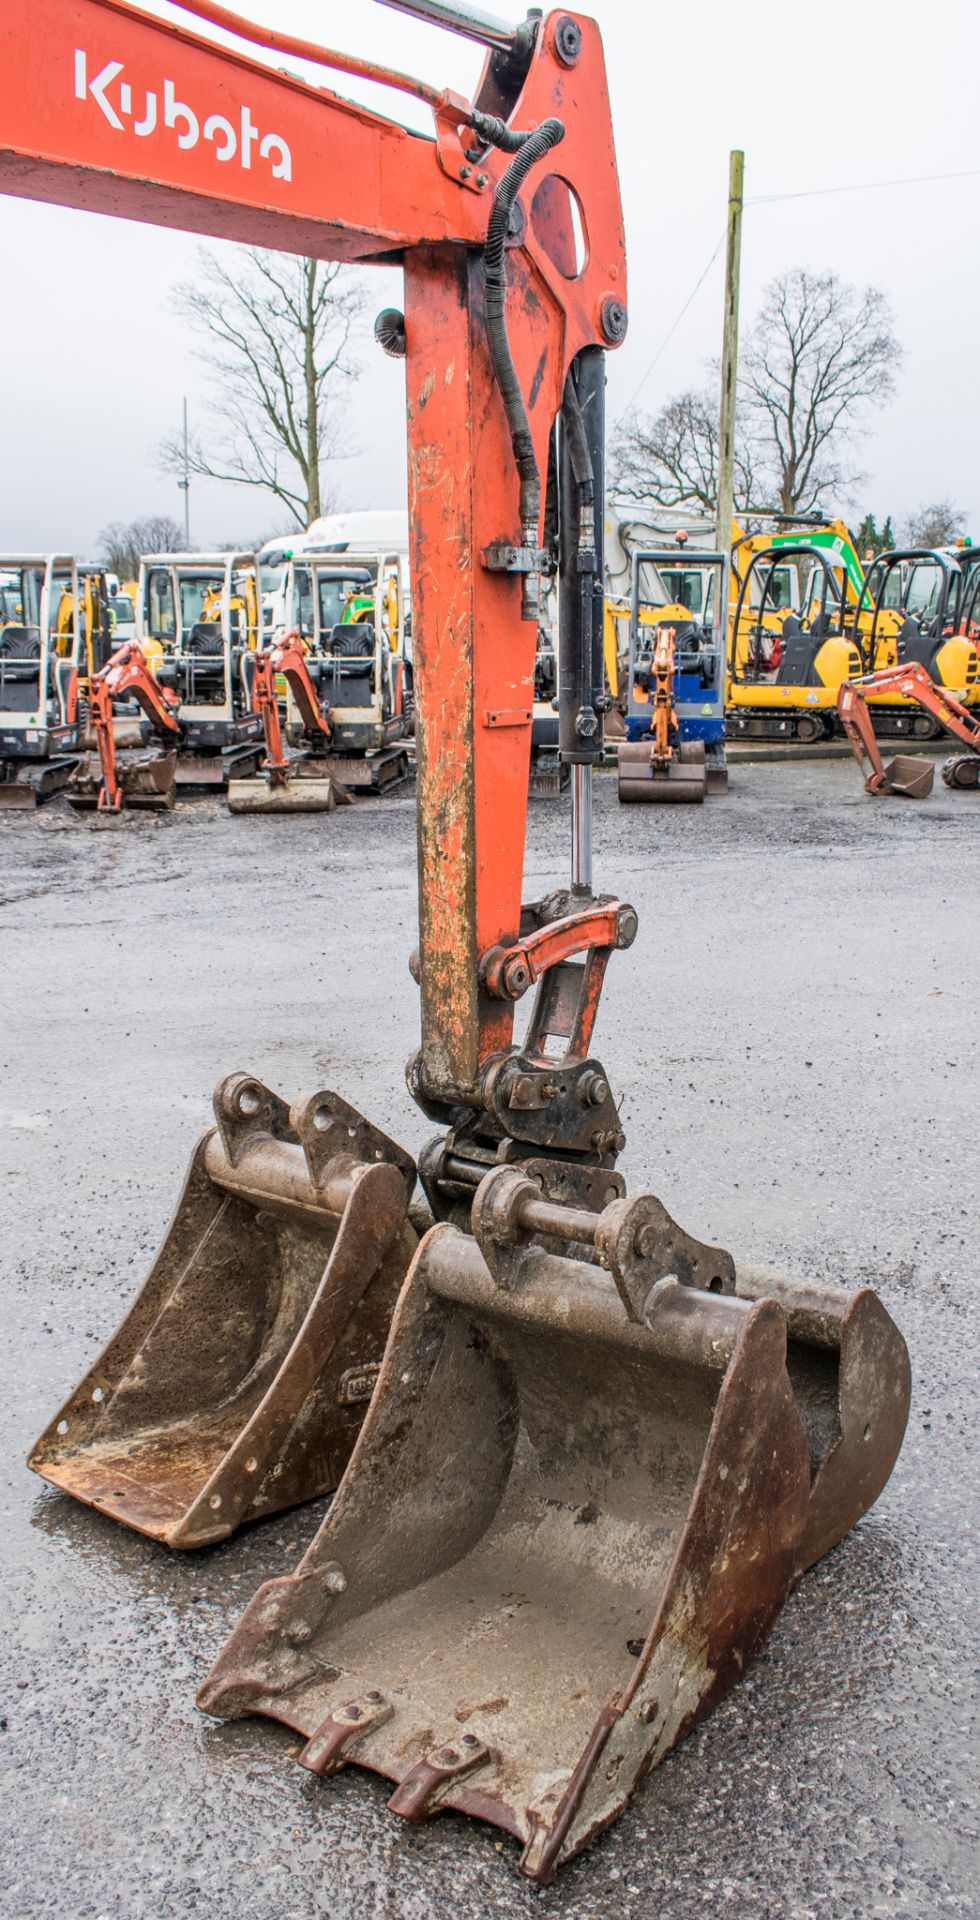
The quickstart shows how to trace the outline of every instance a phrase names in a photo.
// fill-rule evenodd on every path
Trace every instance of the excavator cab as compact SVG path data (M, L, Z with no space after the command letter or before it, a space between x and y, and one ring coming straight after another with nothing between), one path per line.
M404 632L406 593L400 553L321 555L308 551L294 557L286 576L282 618L286 627L296 627L308 642L308 670L318 689L321 708L329 717L333 742L325 770L348 789L378 792L404 778L408 771ZM298 715L293 704L287 703L287 739L299 739Z
M146 556L141 562L137 598L137 640L153 664L159 684L177 697L182 738L175 768L177 787L226 787L230 778L256 770L261 754L261 723L251 706L252 659L259 640L257 566L252 554L231 552Z
M77 763L80 740L79 679L84 670L82 599L77 564L70 555L0 555L0 603L4 612L0 632L0 807L32 807L66 786Z
M179 787L226 786L235 769L255 770L261 754L261 719L252 709L251 693L259 620L256 564L251 555L229 553L213 555L156 555L142 559L136 597L136 638L117 649L91 683L89 698L97 747L72 774L69 797L73 807L115 817L126 807L172 809Z
M724 791L728 785L725 757L725 624L728 601L728 556L724 553L691 551L683 544L672 549L644 548L633 551L626 734L618 749L620 801L701 801L709 791Z
M736 703L740 730L810 742L829 736L833 729L837 687L862 670L861 656L851 636L852 611L848 603L847 576L839 561L812 543L787 544L783 541L752 553L741 582L732 623L729 650L730 699ZM795 568L801 583L798 605L784 603L781 586Z
M884 553L870 566L855 622L855 635L862 652L864 673L873 674L892 667L921 666L934 682L968 704L980 701L980 657L976 633L977 571L964 573L957 559L942 550L912 549ZM917 738L934 737L942 730L932 717L907 703L897 691L876 691L870 686L867 698L878 732L908 733Z

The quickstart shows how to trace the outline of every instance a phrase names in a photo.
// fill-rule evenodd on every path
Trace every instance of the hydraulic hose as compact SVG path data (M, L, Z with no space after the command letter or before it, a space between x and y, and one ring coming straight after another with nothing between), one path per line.
M523 137L501 127L507 141L493 140L510 152L513 141L521 141L514 158L500 179L494 193L484 253L487 337L495 376L504 404L520 481L520 511L524 546L537 548L541 495L541 481L527 411L513 361L506 325L504 259L511 212L519 190L533 166L564 138L564 125L553 117Z

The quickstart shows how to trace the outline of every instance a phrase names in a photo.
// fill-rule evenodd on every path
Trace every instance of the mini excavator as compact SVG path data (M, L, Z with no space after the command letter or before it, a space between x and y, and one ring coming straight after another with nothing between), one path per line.
M77 764L82 728L78 683L83 672L83 617L78 568L74 557L50 553L41 555L0 555L0 808L32 808L66 786Z
M89 690L96 750L79 764L70 778L68 797L74 807L116 816L122 807L173 809L178 787L226 787L233 776L256 770L261 756L261 719L252 702L251 681L259 623L256 563L251 554L231 553L158 554L141 559L136 604L136 638L117 649ZM119 747L120 722L113 709L124 703L138 708L141 745Z
M802 1574L852 1527L885 1485L904 1433L910 1390L906 1345L873 1290L758 1273L682 1229L653 1194L625 1195L620 1114L592 1040L605 968L637 935L634 909L593 885L590 772L602 750L604 358L627 331L625 248L602 46L594 21L562 10L509 27L457 0L398 0L402 8L482 42L487 56L474 101L245 19L210 0L185 0L196 28L177 27L108 0L15 0L0 79L0 188L336 259L402 264L406 305L379 318L382 344L405 359L418 765L420 1046L407 1067L410 1090L435 1131L417 1169L428 1208L408 1210L417 1172L411 1157L332 1089L286 1101L245 1072L225 1078L162 1249L130 1313L37 1442L31 1464L54 1485L172 1547L206 1546L248 1521L336 1487L329 1513L297 1566L260 1588L199 1691L200 1706L217 1716L267 1715L303 1735L302 1766L324 1782L346 1765L388 1776L392 1815L415 1824L451 1807L515 1835L523 1873L542 1883L620 1812L645 1776L736 1682ZM571 770L571 878L540 899L521 903L536 632L543 590L558 583L560 751ZM201 34L203 21L275 55L374 79L428 103L432 139Z
M725 748L725 667L729 563L723 552L688 550L686 534L678 534L674 548L642 548L632 552L628 698L624 739L618 746L618 794L623 802L702 802L709 792L725 792L728 782ZM641 584L650 577L668 604L641 606Z
M307 659L307 643L295 629L256 653L253 670L253 706L262 718L266 752L257 776L229 781L228 804L231 812L333 811L338 804L350 804L348 791L330 772L325 762L334 749L334 730L328 715L323 710ZM280 720L279 681L284 681L298 716L304 752L291 756L287 753Z
M176 801L176 758L181 739L178 695L158 682L140 645L135 640L124 643L89 681L88 696L89 718L95 738L95 753L79 764L69 785L68 802L77 809L96 808L98 812L117 816L124 806L173 809ZM114 703L134 700L147 725L160 743L162 751L116 750Z
M976 789L980 784L980 721L974 711L946 689L937 685L922 662L914 659L906 665L897 664L841 686L837 697L840 720L863 773L866 758L871 767L865 779L866 792L874 796L893 794L913 798L927 798L933 787L934 764L927 756L899 755L883 764L868 697L876 692L895 692L934 719L941 728L967 745L968 752L951 755L943 764L940 775L950 789Z

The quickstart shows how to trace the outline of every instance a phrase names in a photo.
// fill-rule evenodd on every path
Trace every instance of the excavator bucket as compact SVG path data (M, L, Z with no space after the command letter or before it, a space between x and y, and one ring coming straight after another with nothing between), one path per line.
M378 1372L394 1304L418 1241L406 1215L416 1170L410 1158L333 1093L307 1095L291 1108L256 1080L240 1073L223 1080L215 1095L216 1126L195 1149L178 1207L145 1286L118 1331L35 1445L28 1464L53 1485L173 1548L199 1547L228 1536L241 1524L314 1497L338 1485Z
M332 812L339 806L353 805L352 796L342 782L312 760L294 762L286 779L277 782L260 773L250 778L233 779L228 783L227 802L230 812L237 813L280 814L287 813Z
M116 771L124 808L172 810L176 802L176 751L161 753L136 749L119 753L116 759ZM89 810L98 807L103 785L103 770L98 754L87 754L82 758L70 781L67 796L72 807L78 810Z
M294 1573L260 1588L199 1693L199 1706L222 1718L264 1713L304 1735L300 1764L321 1777L355 1763L395 1782L389 1809L412 1822L451 1807L507 1830L521 1843L520 1870L541 1883L623 1809L638 1783L731 1687L759 1647L793 1584L868 1509L887 1479L904 1433L911 1384L905 1344L874 1293L736 1273L730 1256L685 1236L655 1198L615 1199L600 1212L551 1206L515 1168L499 1167L484 1178L473 1205L474 1235L440 1223L422 1240L398 1304L378 1386L349 1467L320 1531Z
M924 799L932 793L935 768L932 760L924 756L899 754L885 764L883 791L915 799Z
M619 783L620 802L699 803L705 799L708 789L708 772L703 741L683 741L667 761L658 761L650 740L635 742L621 742L618 749Z

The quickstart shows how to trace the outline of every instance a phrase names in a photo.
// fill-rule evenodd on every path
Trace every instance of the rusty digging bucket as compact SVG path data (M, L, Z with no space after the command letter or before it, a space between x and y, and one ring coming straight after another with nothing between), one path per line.
M708 791L708 772L703 741L683 741L666 762L657 760L651 740L621 742L618 749L618 797L621 802L702 803Z
M905 1343L874 1293L735 1273L731 1257L683 1235L656 1199L616 1200L599 1214L552 1204L516 1169L501 1166L485 1176L474 1203L474 1235L440 1223L422 1240L398 1305L378 1385L350 1465L323 1526L293 1575L267 1582L256 1594L199 1693L199 1706L222 1718L264 1713L304 1735L300 1764L321 1777L354 1763L396 1782L389 1809L412 1822L452 1807L507 1830L521 1843L520 1870L541 1883L623 1809L638 1783L731 1687L758 1649L795 1581L869 1508L888 1478L905 1430L911 1381Z
M117 753L116 769L124 808L173 810L176 802L176 750L162 753L137 749ZM86 754L79 763L68 785L67 797L71 806L79 811L97 808L103 785L103 771L99 754Z
M181 1198L148 1280L122 1325L33 1448L28 1464L52 1484L172 1548L196 1548L227 1537L237 1526L334 1489L343 1474L375 1382L396 1298L418 1242L406 1214L416 1174L413 1161L337 1096L323 1091L288 1106L259 1082L241 1073L224 1080L214 1096L218 1124L196 1147Z
M924 756L899 754L884 765L881 791L915 799L924 799L932 793L935 768L932 760Z

